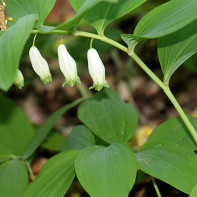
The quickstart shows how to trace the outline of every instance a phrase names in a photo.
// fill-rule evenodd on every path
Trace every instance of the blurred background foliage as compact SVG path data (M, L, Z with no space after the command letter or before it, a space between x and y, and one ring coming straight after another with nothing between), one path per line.
M52 35L38 35L36 41L36 46L49 63L53 79L52 83L45 85L41 82L38 76L34 73L30 63L28 53L33 41L33 34L29 39L25 47L21 61L20 68L25 78L25 86L21 91L13 86L6 94L20 105L36 128L46 120L54 111L80 97L83 89L90 95L96 93L87 89L91 86L92 81L88 73L87 64L87 50L89 49L90 39L86 38L77 38L71 35L66 36L64 40L69 52L77 62L78 70L83 86L76 86L72 88L67 86L62 88L64 77L60 71L58 63L57 52L57 48L61 41L64 35ZM107 44L94 39L93 47L97 49L105 65L106 71L106 78L111 88L115 89L121 98L126 102L133 103L137 109L140 121L135 137L129 144L135 149L142 145L155 127L165 120L178 114L162 91L127 55ZM186 113L190 114L197 117L197 88L196 84L197 62L197 54L184 63L184 66L180 67L174 75L171 81L172 90ZM76 107L65 114L58 122L56 126L36 153L35 160L32 167L35 174L38 174L43 164L52 156L61 150L63 144L65 139L70 133L74 126L81 123L76 117ZM121 33L132 34L136 25L142 16L155 7L167 1L165 0L150 0L132 12L112 23L106 30L106 36L107 36L119 42L123 43L120 37ZM162 79L162 73L158 60L157 51L157 40L153 39L142 43L137 47L136 52L147 65ZM57 0L56 4L46 21L46 25L51 25L55 26L73 16L75 12L72 8L67 0ZM155 195L150 176L146 176L143 172L139 171L136 183L132 191L131 196L150 196ZM77 180L75 180L68 192L67 196L77 197L80 196L87 196ZM166 184L158 181L158 184L162 194L176 196L185 195L172 188ZM81 30L95 33L95 30L84 20L82 20L78 29Z

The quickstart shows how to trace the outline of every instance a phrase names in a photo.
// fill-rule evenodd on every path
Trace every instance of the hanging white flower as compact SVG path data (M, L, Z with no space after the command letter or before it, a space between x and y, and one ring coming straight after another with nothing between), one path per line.
M48 64L46 60L42 57L38 49L34 46L33 45L30 49L29 54L32 65L32 66L34 70L43 82L45 84L46 84L52 81L52 79Z
M22 88L24 85L24 78L20 70L18 69L16 78L14 82L14 83L19 89L23 89Z
M68 85L70 85L72 88L75 84L76 83L81 83L80 79L77 75L77 66L75 61L68 52L65 46L66 45L60 44L58 48L58 53L59 63L60 69L65 77L66 78L64 83L63 86Z
M95 90L100 90L104 87L110 87L105 79L105 69L104 65L101 60L99 56L97 51L94 49L92 48L88 50L88 66L89 72L92 78L93 82L93 86L89 88L91 89L95 88Z

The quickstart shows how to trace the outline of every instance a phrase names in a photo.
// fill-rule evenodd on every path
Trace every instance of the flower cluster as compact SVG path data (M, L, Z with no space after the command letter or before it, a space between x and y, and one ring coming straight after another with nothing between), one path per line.
M77 83L81 83L80 79L77 74L77 65L75 61L72 57L68 52L65 45L62 44L58 46L58 56L60 69L65 77L65 81L62 86L69 85L72 87ZM105 79L105 68L99 56L97 51L92 48L88 50L87 59L88 57L88 69L93 81L93 86L89 88L91 89L100 90L104 87L110 87ZM42 56L39 51L34 45L30 49L29 54L33 69L43 82L45 84L46 84L52 81L51 72L50 74L49 66L47 62ZM24 85L24 81L22 73L18 70L17 76L15 81L15 85L21 89Z

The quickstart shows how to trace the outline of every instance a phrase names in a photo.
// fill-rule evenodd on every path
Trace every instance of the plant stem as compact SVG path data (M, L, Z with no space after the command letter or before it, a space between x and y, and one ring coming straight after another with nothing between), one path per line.
M158 187L154 178L153 176L152 178L153 186L154 186L156 193L158 197L162 197Z
M182 119L189 131L196 143L197 145L197 133L193 126L186 115L182 109L174 96L171 91L169 87L164 84L142 61L134 52L132 53L130 53L130 55L147 74L161 87L172 103L176 109Z
M176 99L170 90L169 87L160 80L144 63L132 50L130 53L126 47L119 43L111 39L104 36L86 32L78 31L77 31L73 33L73 35L97 39L105 42L123 51L129 55L150 77L151 78L161 87L170 100L174 106L185 124L196 143L197 145L197 133L193 126L182 109L178 103ZM35 33L52 34L68 34L71 32L60 30L53 30L49 32L45 33L43 32L39 32L39 30L33 30L32 33L37 34Z
M83 98L87 98L91 96L89 92L88 92L86 87L82 84L75 84L77 85L77 89L78 89L80 93Z
M29 173L30 177L32 181L35 179L32 169L28 161L29 160L24 160L26 166Z

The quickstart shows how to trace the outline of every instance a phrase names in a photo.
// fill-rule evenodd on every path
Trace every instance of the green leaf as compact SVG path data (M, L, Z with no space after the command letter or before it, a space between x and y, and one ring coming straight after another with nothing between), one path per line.
M196 46L197 40L197 20L194 21L182 29L174 33L158 39L158 53L159 59L164 75L164 81L167 85L169 82L170 78L177 68L190 57L197 52L197 44Z
M3 197L17 197L21 196L21 195L26 188L28 183L28 174L25 165L21 162L23 161L13 159L13 160L8 161L0 165L0 196Z
M159 6L152 10L147 14L143 17L136 27L134 33L135 36L139 36L145 38L156 38L169 34L178 30L195 20L197 17L197 0L188 1L184 0L172 0Z
M36 150L46 137L57 121L65 112L72 108L80 103L86 99L82 98L77 100L65 106L58 110L48 118L45 122L38 130L29 144L23 157L25 159L32 155L35 150Z
M172 145L164 145L158 144L156 145L152 144L149 148L145 148L136 154L137 162L141 170L142 170L148 174L161 180L188 194L190 194L193 188L197 181L197 172L196 168L197 164L197 158L196 154L184 147Z
M80 105L79 109L78 110L78 117L92 132L105 141L109 143L116 142L126 142L134 133L137 127L138 122L138 118L137 113L135 109L131 104L127 104L122 101L118 99L104 99L100 101L95 101L93 100L87 101Z
M191 135L180 117L176 117L166 121L160 125L155 129L154 130L148 138L147 141L143 146L144 149L149 143L156 143L164 145L167 144L177 145L184 146L191 150L197 150L197 146ZM197 118L192 117L188 116L189 119L196 130L197 128Z
M19 156L23 155L26 150L26 149L34 134L34 131L30 122L25 114L18 105L17 105L11 100L2 95L0 95L0 145L7 147L7 149L11 150L15 155Z
M57 0L16 0L6 0L6 10L7 16L11 17L16 21L20 18L26 15L33 14L38 14L39 18L39 22L42 24L54 6L56 1Z
M99 0L70 0L71 5L75 8L77 7L77 11L76 15L72 18L66 21L55 28L55 29L62 30L74 30L77 26L88 10L92 9L95 6L101 1ZM102 0L105 1L111 2L115 2L118 0Z
M197 184L196 184L193 189L190 195L190 197L196 197L197 195Z
M24 46L33 28L36 19L36 15L26 15L16 22L16 24L9 28L5 33L0 36L0 46L5 46L0 48L0 89L7 90L8 90L14 81L16 77L17 71Z
M31 183L23 194L22 197L39 197L48 196L63 197L66 192L67 191L75 176L74 167L74 161L78 151L74 150L70 150L72 151L69 151L58 154L47 161L42 168L40 172L34 181Z
M14 156L14 154L8 147L1 144L0 145L0 164L5 161L10 159L10 158Z
M70 135L66 138L62 148L62 152L63 151L74 149L78 149L76 150L82 149L95 144L95 140L94 136L88 128L82 125L78 125L80 126L76 126L72 131Z
M84 189L88 192L90 196L95 197L107 197L111 196L116 197L127 197L134 184L136 176L137 169L135 156L129 147L123 144L115 143L108 147L98 146L92 146L80 151L75 161L75 168L77 176Z
M98 34L103 35L104 31L108 24L126 14L130 12L145 2L147 0L127 0L121 1L123 0L118 0L116 3L112 2L101 2L97 5L91 9L87 12L84 18L97 30ZM70 2L73 8L77 11L79 10L79 5L80 5L82 1L80 0L70 0Z
M59 133L57 132L51 132L46 138L41 145L42 148L52 151L60 152L62 148L63 144L65 140L65 137Z

